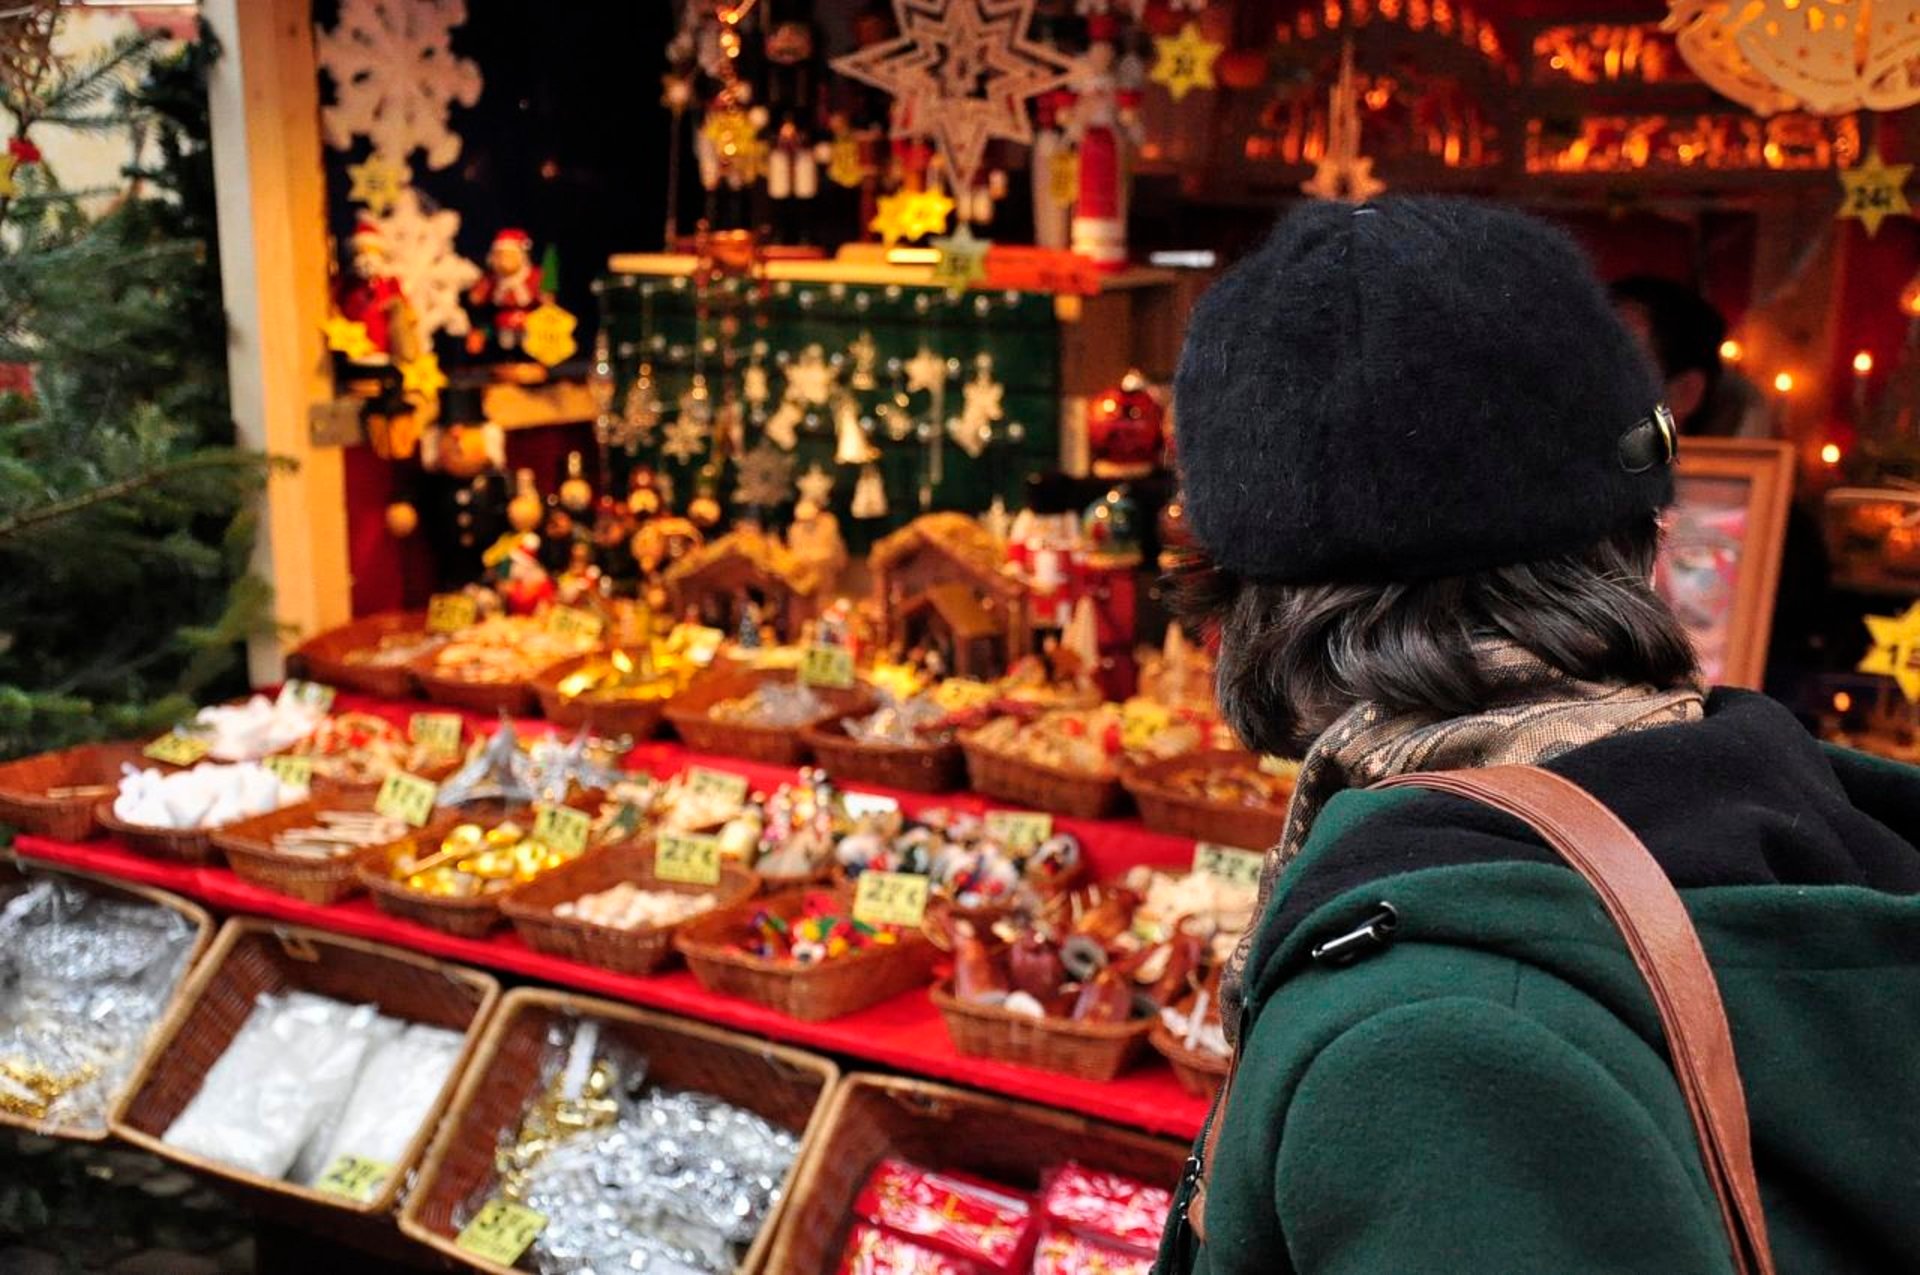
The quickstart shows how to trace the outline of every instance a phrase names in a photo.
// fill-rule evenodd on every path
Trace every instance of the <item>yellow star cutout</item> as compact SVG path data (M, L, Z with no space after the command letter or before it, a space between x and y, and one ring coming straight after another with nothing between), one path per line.
M1870 238L1875 235L1886 216L1911 216L1911 208L1904 191L1915 165L1887 165L1876 151L1854 168L1840 171L1839 178L1843 188L1843 202L1836 219L1859 219Z
M441 368L436 354L428 350L415 359L401 365L404 392L418 396L423 399L435 399L448 384L448 380Z
M830 145L827 172L829 180L844 188L854 188L860 186L872 171L862 158L862 145L858 138L848 135L835 138Z
M1177 36L1157 38L1154 43L1156 62L1148 78L1166 87L1173 101L1179 102L1193 89L1214 89L1216 85L1213 72L1214 64L1225 48L1223 44L1207 40L1193 22L1187 22Z
M545 301L526 316L522 347L530 356L547 367L552 367L570 357L579 348L573 334L578 322L573 315L550 301Z
M755 181L761 173L769 147L759 135L759 127L747 112L736 109L712 110L707 116L701 130L704 136L713 143L723 165L738 167L745 181Z
M15 175L18 162L17 158L10 154L0 154L0 197L12 197L18 194L19 190Z
M392 209L402 192L411 184L411 172L408 166L391 162L376 153L363 163L347 167L350 182L348 201L362 205L376 216L383 215Z
M1920 702L1920 602L1914 602L1903 615L1895 617L1871 616L1863 617L1875 644L1858 668L1859 673L1890 676L1909 702Z
M940 258L933 270L934 281L945 286L950 293L961 293L974 283L987 278L986 258L990 243L975 238L967 225L963 224L949 237L933 239L930 244L940 251Z
M362 322L351 320L336 312L330 315L324 326L328 349L344 355L351 361L358 361L376 353L377 349Z
M902 190L879 199L877 213L870 223L870 229L879 234L887 245L913 240L943 231L955 205L952 199L939 189L914 191Z

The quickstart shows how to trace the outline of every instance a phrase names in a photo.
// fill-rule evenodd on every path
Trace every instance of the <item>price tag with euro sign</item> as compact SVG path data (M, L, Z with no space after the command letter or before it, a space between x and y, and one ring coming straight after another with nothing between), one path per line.
M1052 816L1037 812L991 811L985 815L985 824L988 834L1014 852L1031 850L1052 835Z
M207 738L175 731L158 737L143 749L143 755L148 758L177 766L190 766L204 758L210 750L210 742Z
M375 800L375 811L385 816L399 819L416 828L424 826L432 815L437 800L438 790L435 784L404 771L396 770L388 773Z
M297 704L311 708L320 713L326 713L331 707L335 698L335 688L318 683L296 679L290 679L284 683L277 698L279 705Z
M543 803L537 807L533 833L535 840L565 854L579 854L585 850L592 825L591 818L584 812L569 806Z
M1194 872L1215 878L1225 884L1252 890L1258 890L1264 859L1261 853L1200 841L1196 845L1193 867Z
M263 764L266 769L277 776L286 786L298 788L306 788L311 786L313 774L313 759L307 756L291 755L277 755L266 758Z
M474 598L464 593L441 593L432 595L429 601L427 613L427 630L436 633L450 633L472 626L477 618L477 607Z
M655 873L663 880L700 885L716 885L720 879L721 852L718 838L712 835L663 832L657 837L655 853Z
M925 875L868 870L857 877L853 913L855 920L870 925L918 927L923 919L929 896L929 880Z
M433 755L450 758L458 756L462 750L463 721L458 713L421 712L413 714L409 719L408 734L410 740Z
M546 1215L494 1196L486 1202L470 1222L460 1231L455 1240L457 1247L480 1258L508 1267L514 1266L547 1224Z
M573 607L555 607L547 614L547 626L550 631L563 638L593 641L600 637L604 624L598 615Z
M373 1200L392 1172L392 1166L384 1162L345 1153L336 1158L313 1185L318 1191L343 1197L356 1202L365 1203Z
M693 766L686 772L686 786L690 795L701 798L713 798L736 807L744 801L748 790L748 781L744 776Z
M807 648L803 655L800 670L800 680L810 685L841 689L851 688L854 684L854 663L851 651L844 647L816 645Z

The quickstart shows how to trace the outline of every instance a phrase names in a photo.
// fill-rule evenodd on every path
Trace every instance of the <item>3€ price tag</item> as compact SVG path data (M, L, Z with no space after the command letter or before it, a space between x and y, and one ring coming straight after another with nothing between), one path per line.
M441 593L430 596L427 612L427 630L436 633L450 633L472 626L477 618L477 608L474 598L463 593Z
M335 691L331 686L297 679L290 679L284 683L276 701L283 706L291 704L305 706L323 714L330 709L335 699Z
M917 927L923 919L929 895L929 879L923 875L869 870L857 877L853 911L854 919L866 924Z
M335 1159L314 1184L315 1190L363 1203L371 1201L391 1174L392 1166L388 1163L345 1153Z
M174 731L158 737L143 749L143 755L151 759L178 766L189 766L204 758L210 750L210 741L205 738Z
M513 1266L545 1228L548 1220L543 1214L497 1197L488 1200L454 1240L457 1247L480 1258L508 1267Z
M655 873L663 880L702 885L716 885L720 878L721 851L718 838L712 835L663 832L658 835L655 853Z
M1261 853L1200 841L1196 845L1193 866L1194 872L1215 878L1225 884L1257 891L1265 858Z
M307 756L289 755L277 755L266 758L263 764L266 769L277 776L284 785L297 788L307 788L311 786L313 774L313 759Z
M413 714L409 719L408 734L411 741L435 756L456 757L461 752L463 733L463 721L459 714L425 712Z
M579 854L585 850L592 824L590 817L582 811L565 805L541 804L537 808L533 832L534 839L545 845L566 854Z
M404 771L396 770L388 773L382 784L375 801L375 812L388 817L400 819L414 827L423 827L433 813L438 795L437 785Z
M807 648L803 655L799 671L801 680L810 685L842 689L852 688L854 681L854 663L851 651L844 647L816 645Z
M1031 850L1052 835L1052 816L1037 812L991 811L984 816L987 833L1014 852Z
M736 806L744 802L748 789L748 780L743 776L694 766L687 771L687 789L690 795L701 798L712 798Z
M600 637L604 624L596 614L572 607L556 607L548 612L547 626L550 631L563 638L593 641Z

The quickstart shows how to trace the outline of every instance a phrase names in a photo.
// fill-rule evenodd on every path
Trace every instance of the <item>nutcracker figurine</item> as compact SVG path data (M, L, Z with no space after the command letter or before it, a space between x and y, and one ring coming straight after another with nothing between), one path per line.
M1082 61L1067 131L1078 145L1078 179L1071 229L1071 250L1105 268L1118 269L1126 264L1126 224L1130 176L1129 149L1138 143L1138 111L1143 95L1139 85L1124 83L1112 42L1116 28L1112 15L1096 15L1088 19L1093 42Z
M509 227L496 234L487 256L487 274L469 290L467 301L474 320L467 338L468 353L479 357L490 347L501 356L518 356L528 314L541 303L542 271L532 258L530 236L523 230Z

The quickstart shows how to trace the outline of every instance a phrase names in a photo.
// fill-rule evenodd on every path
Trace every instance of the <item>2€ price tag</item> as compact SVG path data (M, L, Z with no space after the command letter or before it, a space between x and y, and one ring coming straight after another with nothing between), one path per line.
M287 787L306 788L311 786L313 774L313 759L307 756L277 755L266 758L263 764L266 769L277 776Z
M924 875L868 870L857 878L853 912L855 920L869 925L918 926L922 921L928 900L929 880Z
M404 771L396 770L388 773L380 788L375 804L376 812L387 817L400 819L414 827L423 827L433 813L438 793L437 785Z
M547 626L550 631L561 637L572 639L596 640L600 637L603 625L599 616L574 607L555 607L548 613Z
M990 811L984 816L987 833L1013 851L1031 850L1052 835L1052 816L1036 812Z
M474 598L463 593L438 593L430 597L427 613L427 630L436 633L450 633L466 628L474 624L477 618L477 608Z
M854 683L854 663L851 651L844 647L815 645L807 648L803 655L799 671L801 680L810 685L843 689L851 688Z
M744 801L748 790L748 780L743 776L693 766L686 773L687 789L691 796L702 798L711 797L736 807Z
M582 811L565 805L541 804L537 808L533 832L534 839L551 848L567 854L578 854L585 850L592 824L590 817Z
M1196 845L1193 867L1194 872L1215 878L1225 884L1258 891L1265 856L1259 853L1200 841Z
M295 679L290 679L284 683L276 701L281 705L296 704L312 708L321 713L327 712L334 702L335 692L332 687L317 683Z
M509 1267L514 1265L548 1224L545 1215L494 1196L490 1199L460 1232L454 1241L457 1247L478 1257Z
M414 713L409 719L408 734L411 741L435 756L456 757L461 751L463 732L463 720L457 713Z
M363 1203L372 1201L392 1172L392 1166L387 1163L345 1153L335 1159L314 1184L315 1190Z
M720 878L721 851L718 838L712 835L663 832L658 835L655 853L655 873L662 880L702 885L716 885Z
M177 766L189 766L205 757L210 749L210 741L202 737L183 734L175 730L157 738L143 749L143 756Z

